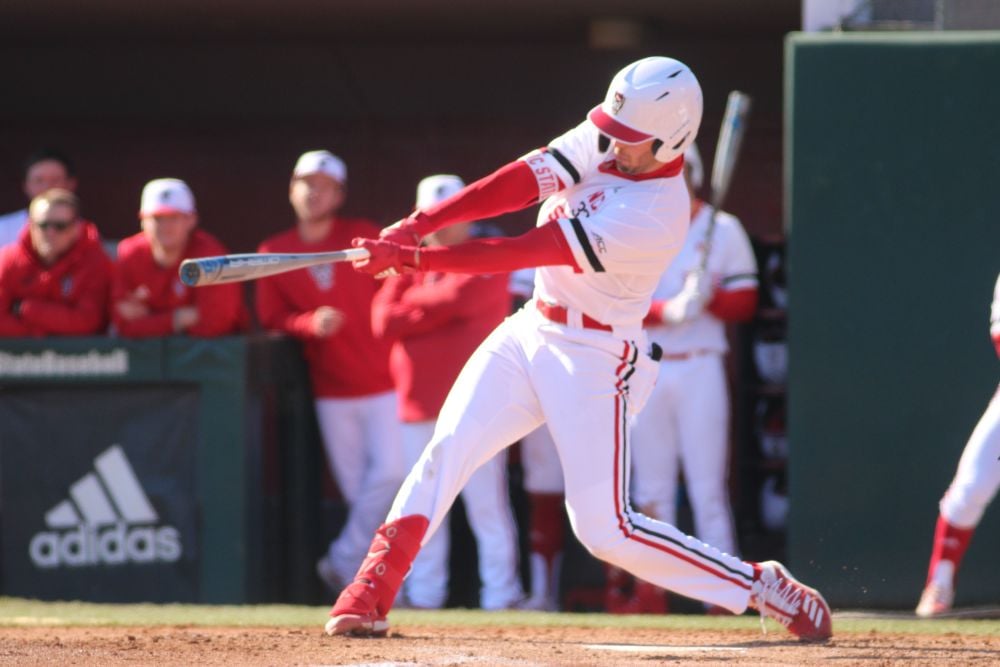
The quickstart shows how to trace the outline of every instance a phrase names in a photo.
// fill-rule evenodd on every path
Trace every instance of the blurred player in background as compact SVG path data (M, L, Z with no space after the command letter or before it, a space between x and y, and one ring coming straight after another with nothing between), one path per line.
M530 593L521 608L543 611L555 611L560 609L559 587L565 550L564 509L564 481L556 447L546 426L541 426L520 439L520 455L523 473L523 482L529 505L529 553ZM513 272L510 277L509 289L518 309L531 299L534 288L535 270L529 268Z
M384 517L404 475L396 396L389 370L389 342L374 336L371 329L371 303L379 284L371 277L357 272L344 262L317 266L259 280L256 291L256 309L262 327L287 333L302 341L309 368L316 409L330 470L348 507L346 523L317 564L317 575L335 591L349 580L365 556L371 535ZM294 167L288 195L297 218L296 227L265 240L257 250L263 253L324 252L348 248L353 237L377 238L380 228L368 220L345 218L337 215L346 198L347 171L343 161L326 150L303 153Z
M29 156L25 162L22 189L28 201L49 190L56 188L76 192L77 182L72 161L59 151L43 148ZM0 247L15 242L23 227L27 224L29 216L28 208L0 216Z
M692 508L695 536L729 554L738 554L727 488L729 449L729 400L724 359L728 349L725 324L750 320L755 311L758 297L757 267L753 249L739 220L725 212L717 212L712 238L705 242L713 207L696 196L704 181L703 163L694 143L685 154L685 179L691 195L691 224L683 248L659 280L645 324L649 338L663 349L657 382L646 410L633 423L633 500L641 512L671 524L677 523L677 497L679 473L683 472L685 487ZM631 611L659 611L661 594L646 582L637 582ZM709 252L703 272L701 268L705 253Z
M506 273L478 275L427 272L388 277L372 303L373 333L394 341L389 363L399 396L406 469L414 466L434 433L435 422L450 387L472 352L509 313L510 305ZM500 452L477 469L461 493L470 527L476 539L481 583L480 604L485 610L511 608L524 598L519 576L517 532L510 505L505 452ZM402 589L409 605L422 608L441 608L447 600L450 533L446 525L431 538L418 555ZM424 178L417 187L416 208L421 209L435 205L465 187L458 176L441 174ZM425 239L428 245L446 246L465 241L472 237L473 223L467 222L439 230Z
M957 573L975 530L986 508L1000 489L1000 386L974 429L961 456L955 476L940 502L940 511L936 527L926 584L915 613L921 617L934 617L950 611L953 604ZM1000 276L998 276L993 295L990 332L998 356L1000 356Z
M111 315L116 330L121 336L135 338L164 336L183 333L195 336L210 337L234 334L245 328L247 321L242 288L237 283L192 289L180 281L178 270L183 259L226 254L227 250L215 237L198 227L198 217L193 193L184 181L172 177L149 181L142 191L139 216L142 231L119 242L113 281Z
M53 189L36 196L29 205L29 225L22 229L17 241L0 249L0 336L15 337L58 335L91 335L104 333L107 325L107 307L112 264L104 251L96 225L80 219L77 195L67 190Z

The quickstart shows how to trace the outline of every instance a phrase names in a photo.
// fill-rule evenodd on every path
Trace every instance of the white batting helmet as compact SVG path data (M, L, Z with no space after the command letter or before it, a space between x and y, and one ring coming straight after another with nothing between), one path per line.
M623 144L639 144L654 138L654 157L661 162L669 162L679 157L694 140L701 122L703 107L702 91L696 77L686 65L675 59L664 57L648 57L628 65L613 78L603 103L592 110L588 115L589 120L603 133Z

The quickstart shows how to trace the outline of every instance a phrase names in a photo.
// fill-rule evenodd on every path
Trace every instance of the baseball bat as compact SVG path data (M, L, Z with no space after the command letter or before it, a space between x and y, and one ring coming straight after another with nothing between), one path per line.
M746 94L733 89L728 97L712 166L709 201L713 209L709 220L705 238L704 250L700 259L699 270L704 271L707 265L716 223L716 217L724 203L732 180L746 128L747 120L751 105L751 98Z
M186 285L195 287L253 280L311 266L336 262L361 260L369 257L369 252L363 248L353 248L347 250L313 253L258 253L236 254L187 259L182 262L179 269L180 279Z

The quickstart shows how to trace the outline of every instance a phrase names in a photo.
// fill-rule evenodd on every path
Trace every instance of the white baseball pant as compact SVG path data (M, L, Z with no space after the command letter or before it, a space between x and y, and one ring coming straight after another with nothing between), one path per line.
M954 479L940 502L940 512L948 523L959 528L972 528L977 526L985 510L1000 488L1000 386L974 429L962 454Z
M749 605L753 567L666 524L632 511L628 496L630 446L627 419L645 403L657 373L657 365L645 355L645 335L638 329L635 343L621 340L610 333L568 327L549 322L533 308L523 309L502 323L470 358L444 403L433 438L406 479L386 520L417 514L430 518L425 543L441 524L455 498L479 466L542 424L547 423L563 464L568 512L573 531L593 555L664 588L740 613Z

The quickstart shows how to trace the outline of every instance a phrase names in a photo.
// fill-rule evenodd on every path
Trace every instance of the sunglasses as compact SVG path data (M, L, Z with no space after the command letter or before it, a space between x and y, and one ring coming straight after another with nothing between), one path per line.
M38 228L43 231L50 229L59 232L64 232L76 223L76 220L43 220L32 223Z

